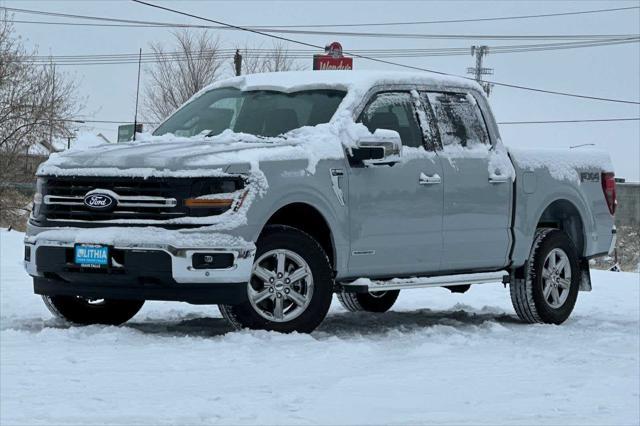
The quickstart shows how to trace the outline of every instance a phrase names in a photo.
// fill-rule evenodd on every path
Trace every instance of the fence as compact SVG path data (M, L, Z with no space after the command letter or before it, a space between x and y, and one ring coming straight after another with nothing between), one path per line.
M616 210L616 226L631 226L636 227L640 226L640 183L616 183L616 192L618 204Z

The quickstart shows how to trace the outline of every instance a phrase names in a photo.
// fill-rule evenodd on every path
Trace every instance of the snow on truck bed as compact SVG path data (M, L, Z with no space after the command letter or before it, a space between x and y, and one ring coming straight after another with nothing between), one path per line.
M580 182L579 170L585 170L594 169L606 172L611 172L614 170L608 151L590 148L584 149L556 149L534 148L517 148L509 147L509 151L512 155L513 159L519 167L525 170L535 170L541 168L546 168L554 179L571 181L576 183Z
M640 363L639 274L593 271L594 292L580 293L574 314L564 326L528 325L518 322L510 304L508 290L499 284L474 286L467 294L451 294L445 288L403 291L393 311L383 314L355 314L345 312L336 301L323 325L311 335L281 335L267 332L231 331L214 306L194 306L176 303L149 302L131 322L121 327L71 327L53 318L33 291L21 263L23 233L0 231L0 424L391 424L600 424L637 425L640 420Z

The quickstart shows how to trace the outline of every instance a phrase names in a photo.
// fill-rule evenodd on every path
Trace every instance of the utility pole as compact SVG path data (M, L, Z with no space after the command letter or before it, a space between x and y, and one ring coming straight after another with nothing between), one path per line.
M138 129L137 117L138 107L139 96L140 80L141 66L141 62L142 48L140 48L139 53L139 59L137 79L136 95L136 99L134 117L133 136L132 140L135 141L136 139L136 133Z
M240 76L241 75L242 65L242 56L239 51L239 49L237 49L234 56L234 64L236 76Z
M482 81L482 75L493 75L493 68L483 68L483 57L488 54L489 50L488 46L477 46L473 45L475 46L471 46L471 55L475 57L476 62L475 67L471 67L467 68L467 73L474 75L475 80L480 84L488 97L490 95L493 84Z
M55 65L51 64L52 74L52 80L51 93L50 112L49 122L50 120L49 127L49 142L50 146L53 146L52 142L53 134L53 126L55 102Z

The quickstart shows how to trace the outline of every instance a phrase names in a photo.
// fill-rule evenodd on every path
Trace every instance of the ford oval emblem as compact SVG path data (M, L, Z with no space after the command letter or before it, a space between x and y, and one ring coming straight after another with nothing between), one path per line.
M83 200L85 205L89 208L93 210L99 210L101 211L110 210L115 207L116 202L115 198L107 194L101 193L92 193L86 195Z

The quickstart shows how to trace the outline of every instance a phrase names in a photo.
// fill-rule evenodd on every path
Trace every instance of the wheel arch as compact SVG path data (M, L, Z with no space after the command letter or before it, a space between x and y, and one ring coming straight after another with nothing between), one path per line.
M579 257L583 257L586 249L586 244L587 240L585 223L584 219L577 206L571 201L566 198L558 198L549 203L538 217L536 228L542 228L546 227L559 229L565 232L569 237L576 247L577 252Z
M336 242L329 222L324 214L314 205L304 201L292 201L280 206L272 212L268 219L261 228L260 235L268 225L285 225L293 227L302 231L313 237L321 246L329 258L330 263L334 270L337 268L337 264L338 255L336 247Z

